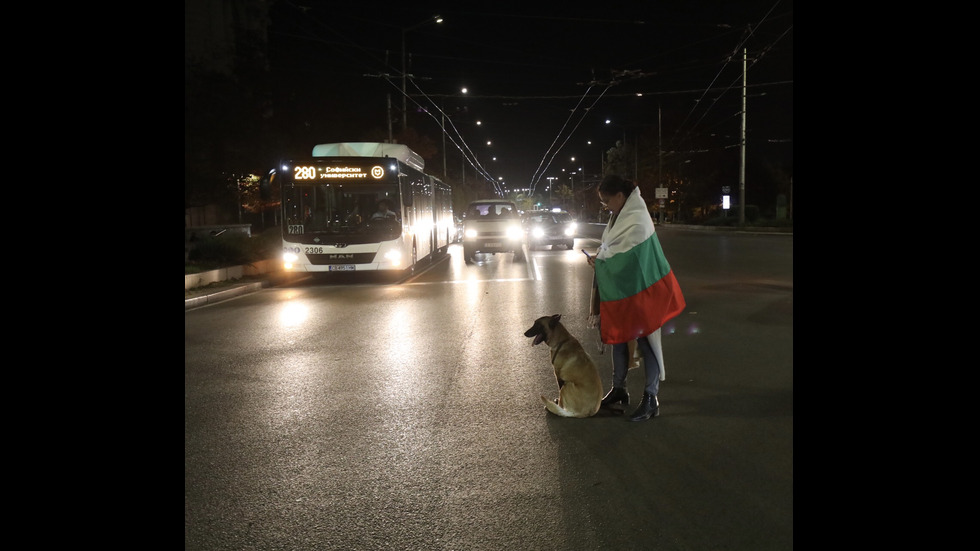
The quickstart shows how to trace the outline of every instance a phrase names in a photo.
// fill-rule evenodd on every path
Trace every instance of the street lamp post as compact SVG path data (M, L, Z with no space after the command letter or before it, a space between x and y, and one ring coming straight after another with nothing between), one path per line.
M573 170L570 174L571 188L571 206L574 207L575 205L575 199L574 176L575 174ZM570 208L566 210L573 212L574 217L574 211Z
M438 24L443 22L442 17L436 15L412 26L402 29L401 38L402 56L402 82L403 124L402 131L407 130L407 90L406 86L407 78L406 49L406 34L410 31L432 21Z
M448 156L446 148L446 132L445 123L446 119L445 108L445 96L441 102L440 113L441 111L441 125L442 141L443 173L444 181L448 181L447 166L447 158ZM465 87L461 89L461 94L465 95L469 91ZM465 182L465 173L464 175L464 184ZM390 134L390 127L389 129L389 136Z
M445 141L445 137L446 133L445 128L445 110L444 112L445 103L444 99L443 99L441 108L440 106L441 120L442 146L443 168L443 180L446 181L448 180L447 175L447 155Z
M622 129L622 139L621 144L622 151L625 151L627 146L626 139L626 126L614 123L612 123L610 119L606 118L605 123L606 125L610 125L618 127ZM634 175L633 180L636 181L636 160L634 163ZM634 155L636 155L636 149L634 144ZM622 158L620 158L620 164L622 164ZM625 174L622 175L625 177Z

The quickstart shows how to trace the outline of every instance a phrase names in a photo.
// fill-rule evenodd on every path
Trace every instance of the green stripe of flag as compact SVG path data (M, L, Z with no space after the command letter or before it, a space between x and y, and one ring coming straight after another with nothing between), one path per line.
M664 255L656 233L652 233L646 240L629 250L615 255L607 259L597 259L595 265L600 297L601 301L615 301L632 296L643 291L670 273L670 267Z

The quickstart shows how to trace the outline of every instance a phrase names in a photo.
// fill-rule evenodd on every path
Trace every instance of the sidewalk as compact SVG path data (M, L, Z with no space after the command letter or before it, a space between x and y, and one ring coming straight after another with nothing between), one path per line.
M185 310L211 304L269 287L298 280L308 276L308 274L296 273L288 273L280 271L257 275L247 276L237 279L218 282L205 286L185 290Z

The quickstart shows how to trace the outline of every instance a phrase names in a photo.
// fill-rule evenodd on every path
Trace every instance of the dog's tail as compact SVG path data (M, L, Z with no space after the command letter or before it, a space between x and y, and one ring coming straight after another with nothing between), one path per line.
M563 417L576 417L572 413L559 406L555 401L547 399L546 397L542 395L541 399L544 403L547 410L556 415Z

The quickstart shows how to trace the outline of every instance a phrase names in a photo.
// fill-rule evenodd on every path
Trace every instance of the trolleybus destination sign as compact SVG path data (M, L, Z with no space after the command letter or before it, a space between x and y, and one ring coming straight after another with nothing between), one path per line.
M383 167L376 165L370 167L346 166L312 165L300 165L293 167L293 179L297 181L319 180L330 179L365 179L369 178L379 179L384 177L385 171Z

